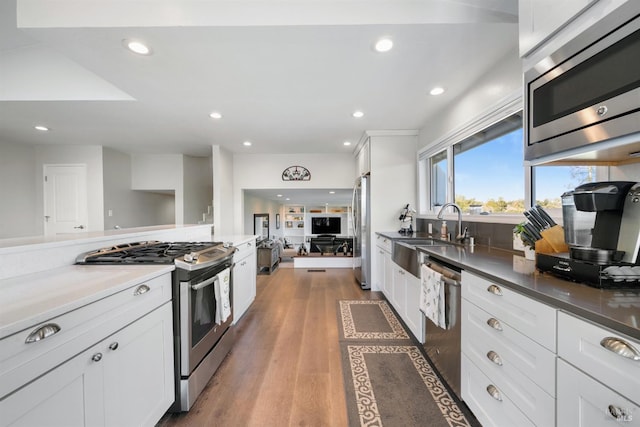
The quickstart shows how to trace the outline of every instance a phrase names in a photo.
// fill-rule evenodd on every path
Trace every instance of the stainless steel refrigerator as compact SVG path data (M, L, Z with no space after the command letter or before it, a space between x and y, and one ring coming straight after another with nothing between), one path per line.
M353 254L353 267L355 278L360 285L362 289L371 289L371 247L370 224L370 174L365 174L358 178L355 183L352 201L352 223L354 235Z

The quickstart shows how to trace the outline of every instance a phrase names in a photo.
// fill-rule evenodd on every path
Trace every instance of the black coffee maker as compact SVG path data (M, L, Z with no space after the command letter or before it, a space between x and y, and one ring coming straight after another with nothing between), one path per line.
M561 254L537 254L537 268L562 277L581 282L597 287L623 288L640 286L640 183L621 181L610 181L584 184L562 195L563 213L563 222L565 241L569 247L569 253Z

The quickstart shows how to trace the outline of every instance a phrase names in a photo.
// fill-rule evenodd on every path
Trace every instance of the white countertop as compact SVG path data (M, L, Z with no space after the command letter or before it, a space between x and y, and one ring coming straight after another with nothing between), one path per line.
M37 236L18 238L0 239L0 254L7 252L14 252L22 249L29 251L44 247L51 247L72 245L79 241L86 242L99 242L120 237L137 238L143 238L161 231L176 230L199 229L197 228L211 229L211 224L183 225L170 224L168 225L163 225L120 229L74 233L61 234L49 236Z
M233 246L243 244L257 238L257 235L214 235L211 241L222 242L231 242Z
M12 278L0 280L0 339L41 323L47 320L111 295L136 284L173 271L176 267L172 265L99 266L93 265L88 266L74 265Z

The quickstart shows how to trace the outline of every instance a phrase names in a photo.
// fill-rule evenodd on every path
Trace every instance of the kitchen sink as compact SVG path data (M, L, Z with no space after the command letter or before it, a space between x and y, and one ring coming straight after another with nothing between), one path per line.
M453 245L453 243L429 238L424 239L396 239L393 241L392 256L392 260L398 265L416 277L420 278L420 265L419 261L420 257L418 252L416 249L417 246L446 246Z

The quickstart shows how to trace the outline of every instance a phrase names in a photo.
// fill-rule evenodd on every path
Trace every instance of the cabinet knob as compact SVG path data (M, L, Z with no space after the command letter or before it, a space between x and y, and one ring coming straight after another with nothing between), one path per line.
M499 296L503 296L501 288L496 285L491 284L487 289L487 291L493 294Z
M91 360L95 362L99 362L102 358L102 353L95 353L91 358Z
M486 323L495 330L502 331L503 329L500 322L497 319L493 318L489 318Z
M486 389L489 395L495 399L495 400L502 401L501 393L499 391L494 385L490 384L491 385L488 385Z
M606 337L600 341L600 345L604 348L614 353L626 358L630 359L634 361L640 361L640 352L632 345L626 341L622 339L613 337Z
M119 344L118 342L114 342L110 344L109 347L110 350L116 350L118 348Z
M60 326L54 323L49 323L37 328L29 334L25 340L25 343L28 344L36 342L42 340L51 336L57 333L61 330Z
M150 289L149 285L143 284L139 286L138 286L134 292L134 296L142 295L143 294L147 293Z
M490 361L499 366L502 366L503 364L501 357L494 351L492 350L488 352L486 356Z

